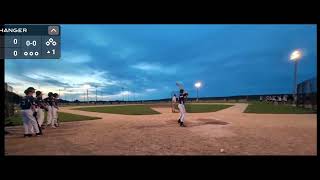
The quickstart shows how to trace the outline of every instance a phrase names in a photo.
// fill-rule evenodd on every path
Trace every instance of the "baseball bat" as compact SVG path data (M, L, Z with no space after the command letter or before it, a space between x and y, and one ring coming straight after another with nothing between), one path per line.
M181 83L177 82L176 81L176 85L180 88L178 89L184 89L183 85Z

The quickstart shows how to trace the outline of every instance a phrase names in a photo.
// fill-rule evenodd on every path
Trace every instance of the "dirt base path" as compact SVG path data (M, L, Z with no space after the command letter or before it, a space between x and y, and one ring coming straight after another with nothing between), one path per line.
M248 105L249 104L243 103L237 103L232 106L232 107L221 110L216 113L226 114L230 114L228 113L234 114L232 113L240 114L244 112Z
M234 106L217 112L205 113L188 113L186 117L186 128L179 127L177 121L180 113L171 113L171 109L163 107L153 108L163 114L133 116L72 110L73 107L63 107L60 111L83 115L101 117L102 119L86 121L70 122L61 123L60 127L56 129L49 128L44 130L45 135L42 137L22 138L23 130L22 126L6 128L11 134L5 136L5 151L7 155L316 155L317 151L317 133L316 114L287 115L257 114L250 114L242 113L247 105L239 103ZM224 148L223 154L219 151Z

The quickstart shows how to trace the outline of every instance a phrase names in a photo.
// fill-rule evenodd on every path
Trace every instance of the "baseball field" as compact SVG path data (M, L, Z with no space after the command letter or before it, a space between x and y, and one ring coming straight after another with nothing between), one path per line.
M5 137L5 155L317 155L317 116L315 112L307 109L294 107L286 105L275 105L263 103L253 102L251 103L209 103L187 104L186 109L186 127L179 127L177 121L180 113L171 113L170 104L117 105L73 106L61 107L59 113L60 127L54 129L46 128L42 137L23 138L23 128L19 122L19 114L10 120L15 123L5 129L10 132Z

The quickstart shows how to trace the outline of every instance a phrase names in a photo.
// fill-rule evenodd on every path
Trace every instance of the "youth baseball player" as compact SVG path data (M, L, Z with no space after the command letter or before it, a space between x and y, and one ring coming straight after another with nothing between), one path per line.
M44 120L44 110L45 110L47 111L46 103L45 105L43 98L42 100L42 95L43 95L41 91L36 91L36 98L35 102L36 106L37 118L40 128L43 124Z
M33 96L34 92L35 94L35 89L32 87L27 88L24 92L26 95L22 100L20 103L20 104L22 115L24 130L24 137L32 137L33 131L37 132L36 133L36 136L40 136L41 134L39 129L39 125L37 122L37 121L34 116L34 113L36 113L35 104L35 100Z
M174 96L172 98L172 103L171 104L172 108L172 112L175 113L175 108L177 100L176 94L174 94Z
M47 106L48 111L47 112L47 123L46 127L47 126L51 125L52 128L57 128L54 126L53 117L53 102L54 104L53 94L54 93L50 92L48 93L48 97L44 99L45 102Z
M178 107L180 112L180 116L178 122L179 123L181 127L185 127L184 123L185 119L186 110L185 109L185 102L188 95L188 94L186 91L185 93L183 89L180 89L180 93L178 101L179 102Z
M52 114L52 119L54 120L52 120L55 127L58 127L59 126L58 121L58 109L59 111L58 103L59 95L56 93L54 93L53 95L53 99Z

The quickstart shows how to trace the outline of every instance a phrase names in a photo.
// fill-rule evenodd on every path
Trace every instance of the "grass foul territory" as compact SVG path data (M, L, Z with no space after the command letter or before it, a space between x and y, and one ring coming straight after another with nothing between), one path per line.
M198 113L211 112L215 112L232 106L234 105L217 104L186 104L185 108L188 113Z
M145 115L160 114L160 113L152 109L148 106L142 105L128 105L126 106L112 106L96 107L92 107L74 108L77 110L88 111L93 112L110 113L115 114L134 115Z
M275 105L275 104L263 102L253 102L249 104L247 108L244 112L247 113L267 114L308 114L317 113L314 110L300 107L295 107L290 105L280 104Z
M85 116L73 114L61 112L58 112L59 120L59 122L65 122L76 121L91 120L100 119L102 118L96 117ZM22 125L23 123L21 113L18 113L13 116L5 120L5 125L8 126L13 126ZM44 122L46 123L46 118ZM45 117L47 117L46 115L45 113Z

